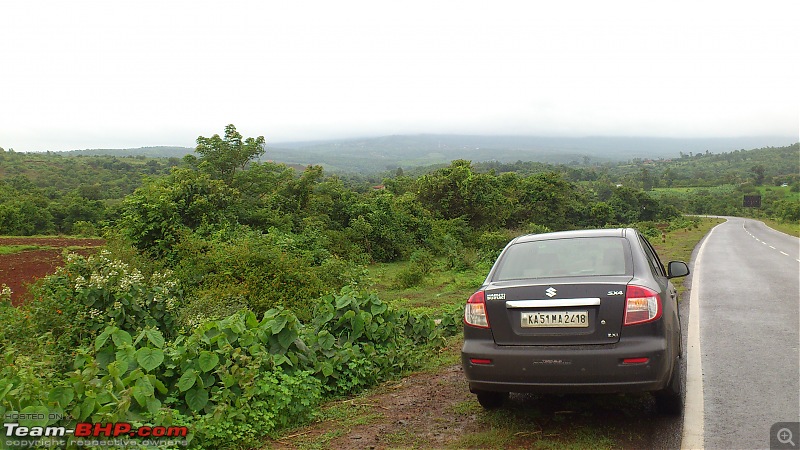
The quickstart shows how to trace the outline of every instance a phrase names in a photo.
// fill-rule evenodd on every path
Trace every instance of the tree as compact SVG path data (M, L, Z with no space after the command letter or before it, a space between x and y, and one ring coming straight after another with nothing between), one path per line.
M232 182L234 174L237 169L244 169L250 160L263 154L265 142L264 137L248 138L244 140L233 124L229 124L225 129L225 137L223 138L216 134L209 138L201 136L197 137L197 146L195 151L201 155L199 167L218 179L225 181L229 186Z
M122 208L122 214L118 222L123 235L137 248L155 257L171 259L176 254L173 247L185 232L203 227L209 230L221 228L236 221L232 213L233 205L238 201L239 193L220 180L211 179L209 174L197 172L190 169L174 169L169 176L157 179L140 188L125 198Z
M516 224L534 223L546 226L552 230L561 230L569 228L577 223L576 212L574 206L576 191L573 185L563 179L562 175L556 172L544 172L521 179L518 188L515 200L516 207L511 221Z
M464 160L453 160L451 165L419 178L417 182L418 186L417 197L422 204L437 217L447 219L464 218L473 226L477 228L489 225L496 227L504 225L511 213L511 209L508 199L504 197L500 189L497 177L492 174L478 174L474 172L470 161Z
M759 164L752 167L751 171L753 175L754 183L757 187L758 186L762 185L765 178L765 170L764 166Z

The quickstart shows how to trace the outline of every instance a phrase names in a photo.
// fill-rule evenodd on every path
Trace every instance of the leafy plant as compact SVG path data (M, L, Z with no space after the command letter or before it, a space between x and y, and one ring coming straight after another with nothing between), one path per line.
M52 332L53 353L57 355L70 355L79 346L88 345L101 330L111 323L123 330L135 334L148 327L155 328L170 336L175 332L176 312L182 301L182 290L169 271L156 273L146 277L138 270L119 260L111 258L107 251L102 251L98 254L87 257L75 254L65 254L65 265L52 274L38 281L32 288L33 300L20 307L29 319L34 333L27 335L26 340L47 332ZM59 356L57 361L64 366L70 363L64 356Z

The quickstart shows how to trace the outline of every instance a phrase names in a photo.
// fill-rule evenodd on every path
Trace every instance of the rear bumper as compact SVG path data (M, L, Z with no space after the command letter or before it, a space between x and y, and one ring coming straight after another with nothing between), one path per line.
M621 340L614 344L570 346L498 346L492 341L477 339L466 339L462 351L462 363L471 391L562 393L613 393L658 391L666 386L673 370L673 358L666 339L655 337L636 337ZM622 364L625 358L648 358L648 363ZM472 358L492 360L490 364L475 364L471 362Z

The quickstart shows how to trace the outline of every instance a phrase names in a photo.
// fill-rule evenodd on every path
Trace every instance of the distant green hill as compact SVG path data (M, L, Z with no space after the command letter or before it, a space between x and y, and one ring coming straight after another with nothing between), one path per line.
M194 153L194 148L169 146L155 146L153 147L147 147L123 149L93 149L77 150L62 152L56 152L69 156L77 156L81 155L88 156L115 156L119 157L140 156L144 156L154 158L167 158L174 157L181 158L186 155Z
M633 159L678 158L681 153L728 152L740 149L790 145L797 140L789 137L759 137L684 139L637 137L584 137L580 138L524 136L418 135L397 135L354 139L270 143L262 159L290 164L309 165L322 165L328 172L375 173L402 167L406 168L448 163L455 159L467 159L476 162L496 161L505 163L519 161L534 161L553 164L592 164L627 161ZM66 154L163 157L181 157L194 152L194 148L158 146L133 149L100 149L71 151Z
M652 187L713 186L732 184L751 183L778 186L784 183L790 184L797 183L800 178L800 144L796 143L787 146L759 148L750 150L736 150L717 154L709 153L684 153L678 158L663 160L633 160L626 164L618 164L608 170L611 179L631 181L647 177Z

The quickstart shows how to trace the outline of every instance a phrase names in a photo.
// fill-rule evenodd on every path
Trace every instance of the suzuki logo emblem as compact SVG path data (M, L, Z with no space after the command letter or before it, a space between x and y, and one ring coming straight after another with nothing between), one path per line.
M553 297L557 294L557 290L552 287L549 287L545 292L547 296L552 298Z

